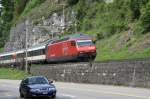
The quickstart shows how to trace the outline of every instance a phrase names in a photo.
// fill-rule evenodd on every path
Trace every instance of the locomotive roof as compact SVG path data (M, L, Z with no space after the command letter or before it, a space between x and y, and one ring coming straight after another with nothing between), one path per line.
M92 38L90 36L82 33L74 33L76 34L73 34L69 35L63 37L65 38L71 38L69 39L78 38Z
M92 38L88 35L79 33L74 34L68 35L58 39L56 39L51 42L52 44L55 43L67 40L72 39L72 40L79 39L88 39Z

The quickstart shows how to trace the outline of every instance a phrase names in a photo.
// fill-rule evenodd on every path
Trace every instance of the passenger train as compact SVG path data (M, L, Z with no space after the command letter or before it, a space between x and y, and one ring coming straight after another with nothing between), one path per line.
M73 35L66 36L60 39L54 39L47 42L49 43L39 44L41 45L31 47L26 50L24 49L16 51L9 52L0 54L0 64L14 64L24 61L22 60L26 60L25 54L27 50L27 59L28 63L44 63L59 62L76 61L85 61L94 60L96 56L96 47L94 43L93 44L92 39L90 36L83 34L75 34Z

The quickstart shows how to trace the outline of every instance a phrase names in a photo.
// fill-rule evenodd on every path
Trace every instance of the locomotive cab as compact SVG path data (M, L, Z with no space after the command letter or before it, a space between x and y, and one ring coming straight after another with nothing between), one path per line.
M84 39L82 40L77 40L76 43L78 53L78 57L83 60L88 60L86 61L90 60L94 60L96 56L96 47L92 41L91 39L86 40Z

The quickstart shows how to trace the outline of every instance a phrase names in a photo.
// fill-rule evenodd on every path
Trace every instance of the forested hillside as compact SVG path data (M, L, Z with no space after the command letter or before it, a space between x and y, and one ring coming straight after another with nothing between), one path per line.
M0 0L0 4L2 5L0 9L0 16L1 14L0 19L0 47L4 47L4 45L9 38L10 28L17 23L18 20L21 15L22 17L22 14L24 14L28 12L33 8L45 1L46 0ZM28 5L29 3L29 7Z
M107 60L122 59L141 58L150 57L150 0L62 0L8 0L1 0L2 6L0 12L1 13L0 20L0 47L3 48L4 44L9 38L10 28L13 26L18 24L18 22L23 21L28 17L34 20L34 24L36 24L38 19L42 17L49 17L49 15L55 12L62 10L62 6L53 6L54 2L58 2L61 4L65 4L65 8L66 10L71 8L75 15L75 21L76 25L71 26L70 29L66 30L65 33L71 33L75 30L84 33L92 35L95 39L97 47L97 56L96 60Z

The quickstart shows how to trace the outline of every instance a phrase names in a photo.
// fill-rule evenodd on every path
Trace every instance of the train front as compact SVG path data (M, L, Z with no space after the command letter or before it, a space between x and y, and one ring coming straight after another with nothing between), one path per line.
M76 45L78 53L78 56L79 60L84 61L90 61L95 59L96 55L96 47L92 40L93 39L79 39L77 40L76 41Z

